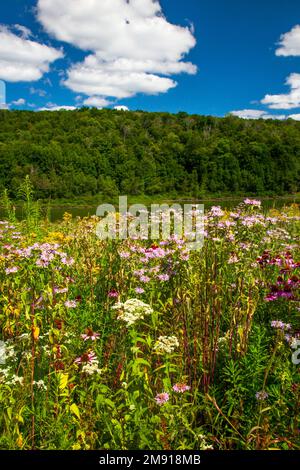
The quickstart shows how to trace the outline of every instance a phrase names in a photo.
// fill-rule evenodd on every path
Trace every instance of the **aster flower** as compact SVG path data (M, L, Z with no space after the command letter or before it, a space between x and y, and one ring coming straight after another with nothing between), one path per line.
M190 386L187 385L183 383L177 383L173 385L172 389L177 393L183 393L190 390Z
M167 393L159 393L161 394L157 394L155 398L156 403L161 406L162 405L163 405L169 401L169 394Z

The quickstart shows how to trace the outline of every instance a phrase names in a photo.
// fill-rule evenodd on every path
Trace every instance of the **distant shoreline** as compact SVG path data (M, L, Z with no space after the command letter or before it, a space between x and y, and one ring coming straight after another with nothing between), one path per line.
M157 196L141 195L128 197L128 204L140 203L146 205L158 203L162 204L167 203L210 203L214 202L219 203L229 202L242 200L246 198L258 199L262 201L280 201L284 200L293 201L300 204L300 193L293 194L272 196L247 195L219 196L209 196L201 198L194 198L187 196L180 196L176 197L159 195ZM90 200L86 201L73 199L49 200L39 200L41 207L60 208L64 208L66 207L82 209L94 208L99 205L105 202L105 203L116 204L119 196L109 197L102 196L98 198L92 196ZM17 210L23 205L22 201L14 201ZM0 209L4 210L4 206L0 204Z

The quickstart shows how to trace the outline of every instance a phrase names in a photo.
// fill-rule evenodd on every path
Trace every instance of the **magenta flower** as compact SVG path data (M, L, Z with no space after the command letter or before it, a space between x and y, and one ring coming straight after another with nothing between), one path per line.
M91 352L85 353L81 356L77 357L74 361L74 363L79 364L85 364L92 363L97 360L97 358L96 354L92 351Z
M100 334L92 331L92 330L88 328L85 334L81 334L81 336L85 342L86 341L89 340L89 339L93 341L97 340L100 336Z
M15 267L7 268L6 267L5 272L7 275L10 274L16 273L19 269L18 267L14 266Z
M156 403L161 406L162 405L163 405L169 401L169 394L167 393L159 393L161 394L157 394L155 398Z
M172 389L177 393L183 393L189 390L190 390L190 386L187 385L183 383L177 383L173 385Z
M114 290L112 290L108 293L108 297L113 298L117 298L119 295L118 291L117 291L113 289Z

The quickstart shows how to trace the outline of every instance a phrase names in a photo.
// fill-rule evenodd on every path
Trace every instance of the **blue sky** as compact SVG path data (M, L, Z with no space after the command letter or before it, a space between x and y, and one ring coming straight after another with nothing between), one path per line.
M61 106L95 105L99 107L126 106L130 109L192 113L221 116L233 111L244 117L276 117L283 119L290 116L300 120L300 26L300 0L163 0L153 4L151 0L92 0L87 10L85 0L11 0L0 4L0 78L6 82L7 103L11 109L56 109Z

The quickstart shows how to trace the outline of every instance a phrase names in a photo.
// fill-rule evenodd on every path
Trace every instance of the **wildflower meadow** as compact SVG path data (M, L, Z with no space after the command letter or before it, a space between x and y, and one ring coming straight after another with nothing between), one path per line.
M235 450L300 449L300 382L299 378L300 348L300 254L299 245L300 211L298 205L264 211L259 200L247 199L233 210L224 210L216 205L204 213L203 247L188 251L185 238L171 236L166 240L133 238L100 240L95 233L99 217L74 218L66 212L62 221L51 223L27 197L23 221L16 220L12 207L6 199L7 217L0 224L0 312L2 351L0 369L1 449L79 450L100 449L129 450L137 449L168 450Z

